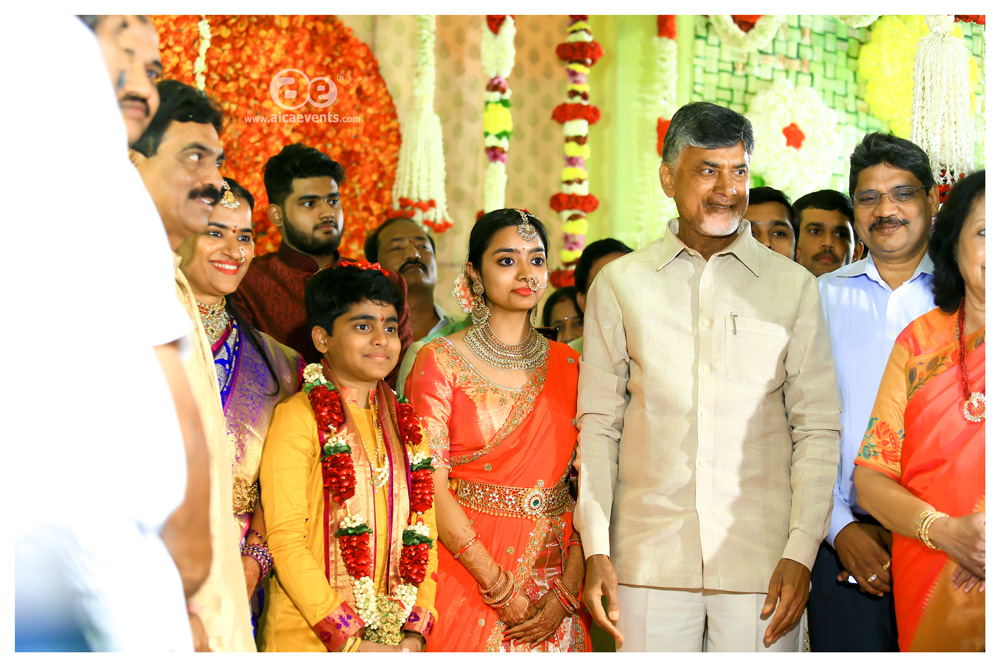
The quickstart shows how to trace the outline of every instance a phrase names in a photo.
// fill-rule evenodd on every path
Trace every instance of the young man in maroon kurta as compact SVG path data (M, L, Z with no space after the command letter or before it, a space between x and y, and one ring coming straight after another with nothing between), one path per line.
M340 261L339 247L344 227L340 190L345 174L342 166L315 148L296 143L283 148L280 153L270 158L265 166L264 181L269 202L268 217L281 233L282 241L278 251L254 259L238 290L229 297L251 325L301 353L307 363L319 362L319 357L311 341L304 302L305 286L315 272ZM398 325L403 352L413 340L409 309L404 306ZM406 297L406 283L397 273L389 273L401 292ZM396 369L388 380L393 384Z

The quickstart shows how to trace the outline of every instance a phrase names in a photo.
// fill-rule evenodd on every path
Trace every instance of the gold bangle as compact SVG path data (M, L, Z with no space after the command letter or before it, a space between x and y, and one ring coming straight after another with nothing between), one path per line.
M940 548L931 541L929 537L929 529L934 522L940 518L950 518L950 516L942 512L934 511L926 517L922 523L920 531L918 535L919 539L929 548L935 550L940 550Z

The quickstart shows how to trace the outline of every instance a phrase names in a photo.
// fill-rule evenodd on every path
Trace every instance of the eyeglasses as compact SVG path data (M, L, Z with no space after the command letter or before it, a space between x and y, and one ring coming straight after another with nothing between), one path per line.
M909 186L900 186L884 193L873 190L865 191L854 195L853 200L856 208L874 208L880 203L882 196L887 195L891 201L897 204L908 204L915 200L917 192L932 186L923 186L916 188Z

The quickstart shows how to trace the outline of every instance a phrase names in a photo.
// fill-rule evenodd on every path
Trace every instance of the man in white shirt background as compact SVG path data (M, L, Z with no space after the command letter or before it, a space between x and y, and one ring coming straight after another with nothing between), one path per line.
M842 403L840 461L829 535L820 549L812 575L812 592L809 602L810 644L813 651L898 651L898 641L892 596L891 533L858 506L854 482L854 461L865 432L886 363L897 335L913 320L934 308L932 281L933 264L926 253L932 220L938 209L938 192L926 153L912 142L886 134L870 133L852 153L849 181L857 234L869 251L868 257L820 277L818 283L830 335L839 393Z

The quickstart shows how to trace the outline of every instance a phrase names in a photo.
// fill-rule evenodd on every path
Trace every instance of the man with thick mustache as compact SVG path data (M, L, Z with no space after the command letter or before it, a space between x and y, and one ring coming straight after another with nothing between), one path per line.
M434 240L424 229L410 218L391 218L373 230L367 238L364 247L366 259L370 262L377 262L383 267L400 274L405 279L407 286L407 301L411 314L414 341L419 340L438 331L453 321L434 301L434 292L437 282L436 247Z
M800 651L800 620L808 594L810 569L828 526L832 488L836 472L839 409L827 332L813 275L755 241L744 213L748 204L749 163L754 147L750 121L733 111L705 102L694 102L675 112L666 135L659 174L663 192L674 199L680 216L668 222L666 236L605 266L588 292L578 405L582 459L579 501L575 514L588 564L583 599L598 624L616 637L625 651L766 651ZM608 598L607 614L601 604L602 594Z
M810 638L812 651L898 651L898 641L892 596L891 533L858 506L854 483L855 457L866 430L884 369L897 336L913 320L934 308L932 289L933 263L926 253L933 219L939 205L938 192L926 153L913 142L886 134L870 133L857 145L850 159L849 186L854 205L855 228L859 238L869 250L869 256L818 278L818 284L831 339L839 392L843 406L841 417L840 467L833 493L833 510L828 536L820 549L812 577L813 588L809 606Z
M246 600L246 586L240 548L241 538L233 521L233 483L231 458L225 432L226 424L219 397L213 354L200 319L199 305L186 278L180 269L181 257L175 253L187 237L204 232L214 206L222 200L224 182L219 168L226 158L219 138L223 125L221 108L201 91L175 80L162 80L157 85L160 101L159 108L140 138L133 144L130 156L151 196L165 228L168 241L175 254L175 276L178 299L191 319L193 348L184 361L184 369L198 406L208 445L210 464L210 524L212 539L212 560L208 578L191 600L203 624L208 646L199 646L196 634L196 648L218 651L254 651L255 647ZM192 625L197 634L201 629Z
M345 168L316 148L297 143L286 146L265 164L264 183L268 200L267 216L282 234L282 241L277 252L255 258L238 290L229 297L251 325L302 354L307 363L319 363L320 357L312 342L305 306L305 286L316 271L338 263L342 258L339 250L344 228L341 188L345 178ZM409 308L405 306L398 325L403 354L413 339ZM390 276L398 286L405 299L407 295L406 282L397 274L390 271ZM386 380L394 384L399 365Z

